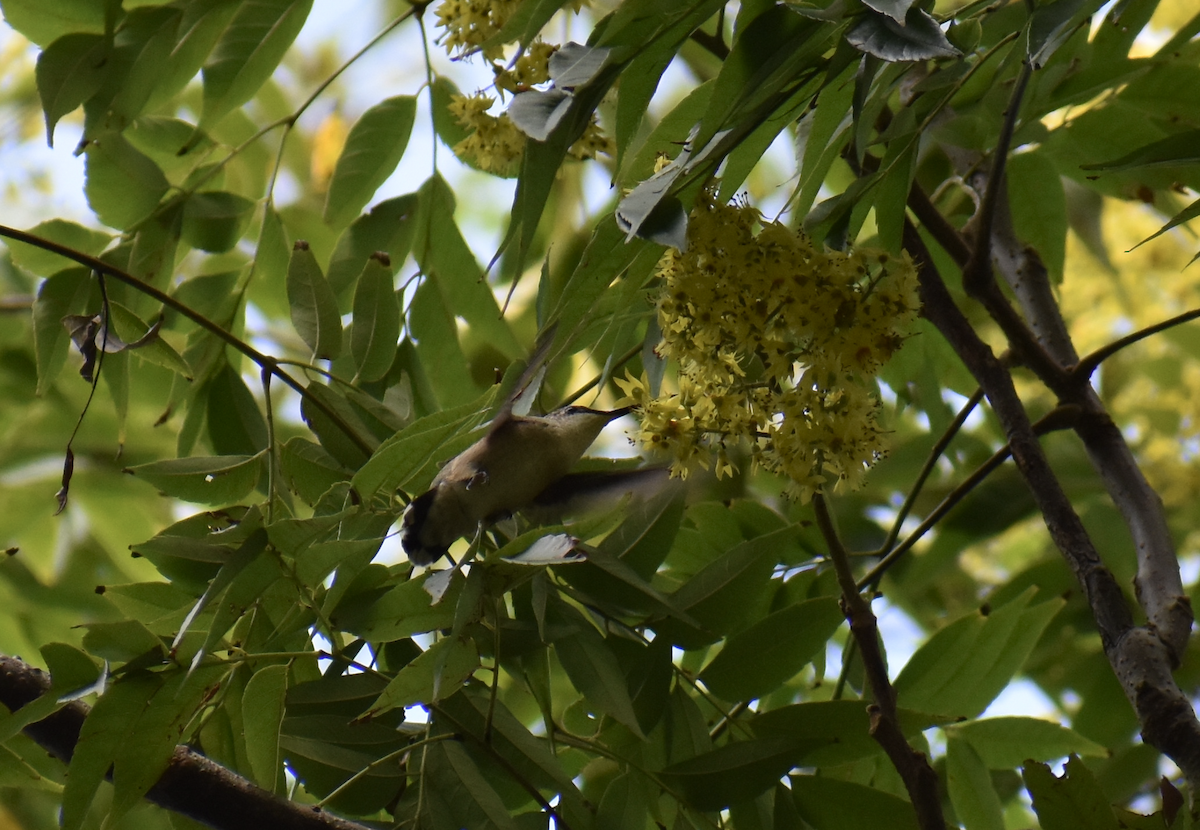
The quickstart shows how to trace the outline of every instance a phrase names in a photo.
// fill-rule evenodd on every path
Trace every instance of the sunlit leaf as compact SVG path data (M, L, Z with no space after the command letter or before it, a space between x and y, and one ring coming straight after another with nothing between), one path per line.
M351 129L331 179L324 209L324 221L335 226L344 226L360 213L377 189L395 169L405 151L416 114L416 99L410 96L396 96L379 102L366 111Z
M250 493L258 483L263 470L264 455L260 453L252 456L242 455L179 458L153 462L128 468L127 472L150 483L164 493L188 501L213 505L234 503Z
M342 346L342 327L336 299L311 250L306 242L297 241L293 248L287 271L287 292L292 321L297 332L318 358L333 359L340 354Z

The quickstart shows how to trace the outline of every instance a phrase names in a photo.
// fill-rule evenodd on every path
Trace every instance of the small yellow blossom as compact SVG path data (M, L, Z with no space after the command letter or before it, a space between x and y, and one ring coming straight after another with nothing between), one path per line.
M465 160L472 161L482 170L503 175L511 174L520 160L524 150L526 138L504 113L496 117L487 112L494 102L493 98L480 94L471 96L454 95L448 108L460 125L473 130L471 134L457 144L453 149L454 153Z

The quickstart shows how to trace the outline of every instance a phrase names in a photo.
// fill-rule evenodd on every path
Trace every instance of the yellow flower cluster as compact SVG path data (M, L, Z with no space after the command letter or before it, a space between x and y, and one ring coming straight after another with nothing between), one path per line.
M549 59L559 47L536 38L509 67L503 66L504 44L483 48L483 44L500 31L519 6L521 0L444 0L437 9L438 24L446 31L442 40L447 51L465 53L478 48L492 65L495 90L514 94L549 81ZM471 96L453 95L449 110L460 125L473 131L453 148L456 155L477 165L480 169L501 175L512 175L523 153L527 138L504 113L494 116L486 112L496 100L482 92ZM594 158L601 153L615 155L615 142L600 129L594 116L582 135L569 149L571 156L580 160ZM581 4L575 2L574 7L577 12Z
M788 493L801 500L836 486L855 487L885 450L872 376L903 343L905 328L918 313L915 270L907 256L898 259L881 252L856 251L848 254L819 249L805 236L776 222L764 223L758 210L744 203L718 204L711 191L704 191L690 217L686 252L668 251L658 265L663 284L657 310L664 338L659 353L679 362L678 391L651 400L644 382L632 378L620 383L628 398L642 405L641 442L671 451L675 473L683 476L693 462L706 467L713 452L718 476L732 472L729 449L747 440L755 462L789 479Z
M461 158L474 160L480 169L502 175L512 174L524 151L526 137L504 113L498 116L490 115L487 111L495 101L484 93L471 96L454 95L448 109L459 124L474 131L453 148L453 152Z
M520 5L520 0L442 0L436 11L439 26L445 30L443 43L448 53L458 52L464 53L481 48L486 41L499 32ZM503 45L494 45L482 50L488 60L497 60L503 57Z

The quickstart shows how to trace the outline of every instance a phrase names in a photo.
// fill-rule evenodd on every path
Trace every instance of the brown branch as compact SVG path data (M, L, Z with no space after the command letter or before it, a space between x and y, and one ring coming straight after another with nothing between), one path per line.
M146 795L146 799L159 806L220 830L260 830L267 827L291 830L366 830L363 825L342 819L320 809L286 800L262 789L188 747L179 746L162 776ZM66 705L50 716L26 727L24 733L64 764L70 761L79 738L80 730L90 708L78 701ZM12 712L40 698L51 689L50 679L45 673L14 657L0 654L0 702Z
M813 499L817 523L828 547L842 593L842 608L861 654L865 673L874 701L868 707L871 737L882 747L903 780L916 813L919 826L925 830L942 830L946 827L938 791L938 779L925 754L910 746L899 726L895 692L887 675L886 663L880 648L877 620L868 602L858 590L850 564L848 553L842 544L823 496L818 493Z
M1007 370L978 336L954 303L914 225L906 221L903 243L916 264L925 316L940 330L982 387L1005 430L1015 463L1026 481L1054 542L1075 574L1093 614L1107 658L1139 718L1143 739L1175 760L1192 786L1200 786L1200 727L1188 699L1175 682L1170 670L1177 656L1152 619L1149 627L1134 627L1131 613L1114 577L1105 566L1042 451ZM1090 450L1116 453L1123 440L1088 385L1089 399L1083 400L1077 430ZM1108 485L1135 489L1143 479L1135 464L1119 471L1114 465L1102 471ZM1171 623L1191 613L1186 601L1164 609ZM1145 553L1139 549L1139 587ZM1118 475L1135 476L1135 480L1117 481ZM1118 492L1113 501L1130 505ZM1157 571L1150 576L1166 579L1170 576ZM1137 540L1140 526L1133 526Z

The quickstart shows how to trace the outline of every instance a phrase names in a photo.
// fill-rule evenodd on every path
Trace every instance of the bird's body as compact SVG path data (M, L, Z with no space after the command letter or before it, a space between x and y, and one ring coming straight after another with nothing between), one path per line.
M401 540L409 559L417 565L428 565L447 553L448 546L460 538L474 534L481 524L497 521L529 505L562 480L609 422L627 413L629 409L603 411L568 405L542 416L517 416L506 408L497 417L485 436L446 464L432 482L429 490L415 499L404 514Z

